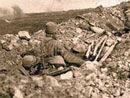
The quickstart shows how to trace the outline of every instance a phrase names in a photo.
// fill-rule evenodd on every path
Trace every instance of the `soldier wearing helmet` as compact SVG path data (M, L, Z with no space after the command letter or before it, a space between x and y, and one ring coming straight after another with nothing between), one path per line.
M66 62L72 64L78 65L78 66L82 65L85 61L82 59L78 57L74 54L66 49L57 39L56 41L56 36L55 36L57 32L57 24L56 24L52 22L48 22L47 24L46 22L46 30L45 28L46 38L42 41L41 42L39 46L40 52L41 53L36 53L38 52L34 50L37 50L38 47L33 48L32 50L32 52L33 50L35 55L39 54L41 55L39 55L42 61L41 61L44 67L44 65L46 65L45 63L47 62L45 61L50 62L46 60L52 57L60 55L61 56L62 56L65 61ZM34 60L37 61L35 57L31 56L33 57L29 56L26 56L25 60L22 61L26 61L27 64L29 61L30 67L33 64L31 63L30 62L34 62L30 60ZM27 58L31 58L32 59L27 59ZM24 63L23 63L23 64L27 65ZM34 64L35 64L37 63L32 63Z

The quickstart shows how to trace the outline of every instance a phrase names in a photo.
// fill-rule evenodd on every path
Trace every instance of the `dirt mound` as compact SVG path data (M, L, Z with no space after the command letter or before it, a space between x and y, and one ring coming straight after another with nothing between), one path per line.
M38 65L38 68L42 69L43 73L47 71L47 74L43 75L44 74L31 75L28 73L29 69L22 66L22 61L25 55L29 55L27 56L32 58L29 63L37 62L41 51L43 51L44 47L40 48L40 44L44 39L46 34L44 30L41 30L31 35L26 31L21 31L17 34L6 34L0 36L0 75L0 98L115 98L129 98L130 94L130 80L129 82L130 74L130 41L130 36L129 29L125 27L127 26L124 22L128 21L125 14L124 6L130 6L130 1L113 7L108 8L98 7L94 11L81 15L75 17L65 22L58 24L55 38L64 45L67 50L73 52L76 56L80 57L86 61L82 66L78 67L73 66L73 64L68 64L64 61L62 57L56 57L61 59L60 61L56 60L53 62L64 65L64 66L52 66L46 70L41 68L41 65ZM35 54L30 50L33 46L34 52L37 53L37 57L29 56ZM24 60L27 62L29 61L26 59Z

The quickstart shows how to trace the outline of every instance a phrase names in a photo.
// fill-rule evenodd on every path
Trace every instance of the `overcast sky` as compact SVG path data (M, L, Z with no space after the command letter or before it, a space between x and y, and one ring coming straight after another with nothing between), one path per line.
M103 5L105 6L109 6L117 4L121 2L122 1L127 1L125 0L0 0L0 7L9 8L11 8L11 6L16 5L20 6L23 10L23 11L28 13L33 12L40 12L55 11L63 10L78 9L84 8L95 7L102 4Z

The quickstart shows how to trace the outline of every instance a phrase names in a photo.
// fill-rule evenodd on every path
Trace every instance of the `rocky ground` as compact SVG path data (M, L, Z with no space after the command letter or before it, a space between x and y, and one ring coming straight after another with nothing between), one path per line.
M92 12L77 16L65 22L58 24L57 40L59 40L66 48L74 53L78 56L80 56L86 60L86 61L81 67L77 67L71 66L71 70L69 70L65 73L57 76L43 75L37 75L27 76L20 73L19 71L20 69L25 70L20 67L22 65L21 58L18 54L23 54L29 49L31 44L38 44L45 36L43 29L31 35L26 31L21 31L16 34L6 34L0 36L0 78L0 98L130 98L130 55L130 33L126 33L126 31L122 31L125 26L125 16L123 11L123 7L130 4L130 2L127 3L123 3L114 7L107 8L99 7ZM61 67L56 70L65 69ZM119 33L123 33L121 37ZM121 32L116 33L116 31L121 31ZM40 49L37 46L36 50ZM97 46L97 51L95 50Z

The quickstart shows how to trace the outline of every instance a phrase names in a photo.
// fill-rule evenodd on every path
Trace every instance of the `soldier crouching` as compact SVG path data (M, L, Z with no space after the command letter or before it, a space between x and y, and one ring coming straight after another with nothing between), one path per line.
M81 66L85 61L69 51L57 40L56 41L56 37L55 35L57 31L57 26L56 24L52 22L48 22L46 25L46 31L45 29L46 36L37 47L32 48L32 50L34 54L32 55L25 55L23 58L23 65L25 68L27 64L28 65L30 70L30 74L36 74L38 72L39 68L44 68L42 69L49 67L48 65L50 65L50 60L51 60L57 56L61 56L65 62L69 63L70 64L74 64L78 66ZM39 48L39 51L37 51L37 48Z

